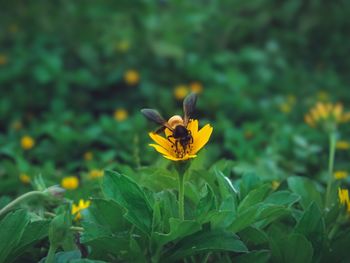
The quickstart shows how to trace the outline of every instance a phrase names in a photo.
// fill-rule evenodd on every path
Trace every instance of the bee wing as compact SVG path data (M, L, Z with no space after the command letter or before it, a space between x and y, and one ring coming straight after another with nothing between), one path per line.
M172 129L167 122L160 114L157 110L151 109L142 109L141 112L146 118L158 124L166 127L171 130L173 130Z
M197 95L195 93L191 93L185 98L183 102L184 120L184 125L186 128L189 120L192 116L194 112L197 99Z

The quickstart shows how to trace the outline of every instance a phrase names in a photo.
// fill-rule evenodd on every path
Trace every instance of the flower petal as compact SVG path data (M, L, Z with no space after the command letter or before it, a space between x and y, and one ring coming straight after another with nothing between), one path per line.
M163 137L155 133L151 133L153 132L149 133L149 135L151 138L153 140L158 144L164 148L166 149L171 148L172 144L170 141Z
M207 123L193 138L193 144L191 150L191 154L195 154L196 153L208 142L213 130L213 127L208 124Z
M198 133L198 120L190 120L190 121L187 126L187 129L191 131L192 138L193 137L195 137Z
M177 161L181 161L188 160L188 159L197 157L197 155L186 155L182 158L178 158L173 156L167 156L163 155L164 157L170 160Z
M170 152L168 148L165 148L159 145L155 144L149 144L149 146L154 147L156 150L157 151L162 154L165 155L169 156L173 156L171 152Z

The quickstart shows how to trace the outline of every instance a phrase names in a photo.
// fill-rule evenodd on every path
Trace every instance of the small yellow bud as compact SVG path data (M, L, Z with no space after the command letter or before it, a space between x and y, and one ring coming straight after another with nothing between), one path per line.
M192 92L198 94L202 93L203 89L203 87L201 83L197 81L193 82L191 82L190 85L189 85Z
M89 179L93 179L101 177L105 174L104 173L102 170L94 169L90 171L89 174Z
M133 86L138 84L140 80L140 76L138 72L135 70L129 70L125 72L124 76L124 80L127 85L132 86Z
M114 118L115 120L120 122L125 120L125 118L126 120L128 116L128 112L125 109L121 108L117 109L116 109L114 113Z
M84 160L89 161L93 159L93 153L89 151L87 152L85 152L83 156Z
M8 62L8 57L6 55L2 54L0 54L0 66L3 65L7 64Z
M19 177L20 181L24 184L29 184L31 182L31 178L26 174L25 173L21 173Z
M67 176L69 177L64 177L61 181L61 186L66 189L69 190L73 190L77 188L78 188L79 184L79 179L75 176Z
M187 86L183 85L179 85L174 88L174 95L177 100L181 100L185 98L189 92L189 90Z
M333 173L334 177L334 178L338 180L345 179L348 175L347 171L337 171Z
M275 180L271 182L271 186L273 190L275 190L280 186L280 182Z
M27 135L21 138L21 145L24 150L28 150L34 147L35 143L35 140L31 137Z

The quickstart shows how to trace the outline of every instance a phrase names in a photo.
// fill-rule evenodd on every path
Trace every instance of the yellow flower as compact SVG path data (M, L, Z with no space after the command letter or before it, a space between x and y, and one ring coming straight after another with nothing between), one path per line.
M342 141L337 141L336 144L336 149L341 150L346 150L350 149L350 143L348 141L340 140Z
M189 90L187 86L185 85L179 85L174 88L174 95L177 100L181 100L185 98L189 92Z
M128 40L121 40L123 41L119 41L116 46L116 49L120 52L124 53L128 51L130 46L130 44Z
M8 29L9 31L9 32L13 33L17 33L19 29L17 24L11 24Z
M295 95L291 94L290 93L287 97L287 101L290 105L294 105L296 103L296 99Z
M89 174L89 178L92 179L98 178L103 176L104 174L104 172L102 170L94 169L90 171Z
M20 181L24 184L29 184L31 180L31 179L27 174L23 173L21 173L19 177Z
M76 220L76 221L81 219L81 214L80 212L85 209L89 207L91 202L89 201L85 201L82 199L80 199L78 204L77 205L75 204L72 205L72 212L71 210L72 215L75 215L74 220Z
M250 139L255 136L254 135L253 131L249 130L245 130L247 131L244 131L244 135L245 139Z
M201 83L197 81L190 83L190 85L189 85L192 92L198 94L202 92L203 91L203 87Z
M27 135L21 138L21 146L24 150L28 150L34 147L35 143L35 140L31 137Z
M271 186L273 190L275 190L280 186L280 182L275 180L271 182Z
M7 64L8 63L8 59L6 55L2 54L0 54L0 66L3 65Z
M181 161L197 157L196 153L207 143L212 133L213 129L209 124L205 125L202 129L198 130L198 120L191 120L186 128L191 131L191 134L193 138L193 142L188 145L185 154L184 150L180 144L176 145L179 147L176 151L175 140L172 138L167 139L168 136L172 134L172 133L169 129L165 129L165 138L155 133L149 133L149 136L158 144L149 144L153 147L166 158L175 161Z
M335 179L339 180L341 179L345 179L348 175L347 171L336 171L335 173L334 171L334 175L333 173Z
M84 160L89 161L93 159L93 153L90 151L86 152L85 152L83 156Z
M348 214L350 214L350 205L349 194L348 189L344 189L338 188L338 195L340 203L340 204L345 205L346 205L346 209Z
M139 73L135 70L129 70L125 72L124 76L124 80L129 86L133 86L139 83L140 79L140 77Z
M66 176L68 177L64 177L61 181L61 186L66 189L68 190L72 190L76 189L79 185L79 179L75 176Z
M126 120L128 116L128 112L124 109L122 108L118 108L120 109L116 109L114 113L114 119L120 122L125 120L125 118Z
M318 125L323 125L330 124L334 126L335 126L340 123L349 121L350 117L349 113L344 113L342 104L338 103L335 104L318 102L314 107L310 109L309 113L307 113L304 117L304 119L307 124L312 127L316 127Z
M327 92L323 91L319 91L317 94L316 99L317 97L317 100L324 102L328 101L329 99L329 94Z
M292 109L291 105L289 104L290 103L284 102L280 104L279 108L281 112L286 113L290 113Z

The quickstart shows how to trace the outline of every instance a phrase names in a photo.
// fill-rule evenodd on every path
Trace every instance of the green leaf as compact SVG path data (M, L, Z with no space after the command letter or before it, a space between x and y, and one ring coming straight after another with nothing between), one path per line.
M184 237L192 234L200 230L201 226L198 222L190 220L181 221L180 219L174 218L170 218L169 222L170 226L170 232L165 234L164 233L154 232L152 238L156 242L158 246L162 246L167 243Z
M23 253L30 247L44 238L48 236L49 222L49 220L39 220L41 221L36 221L32 222L27 225L21 238L20 241L16 247L16 248L11 254L8 258L12 261Z
M255 263L264 263L269 262L271 255L269 251L267 250L261 250L259 251L253 251L246 254L244 254L234 258L233 262L238 263L250 263L254 262Z
M111 199L118 203L119 205L127 210L126 214L124 215L126 219L135 225L139 229L145 233L150 234L152 221L152 214L153 214L151 206L144 192L137 184L129 178L116 172L106 170L104 176L102 184L102 190L107 199L108 198Z
M64 263L71 262L74 260L78 260L81 258L81 254L79 250L72 250L74 251L60 252L56 253L54 258L54 262L57 263ZM39 263L46 263L46 257L42 258Z
M237 238L239 237L231 233L220 230L215 230L213 231L201 231L186 237L178 242L175 246L171 248L163 254L161 262L174 262L184 258L190 256L200 253L203 253L211 251L220 251L243 252L249 251L242 241Z
M316 183L308 178L293 176L294 177L289 177L287 180L289 188L294 192L301 196L301 198L300 202L304 209L306 209L314 200L318 206L322 208L322 198L320 193L316 187Z
M93 199L89 208L83 211L83 216L82 225L85 229L81 237L81 242L85 243L98 238L112 236L119 232L126 230L128 227L127 223L123 217L123 209L117 204L113 201L109 200L97 199Z
M240 203L238 207L238 213L240 213L244 211L246 209L248 209L254 205L255 205L263 201L264 200L271 189L271 188L269 185L265 184L256 189L255 189L248 193L248 194Z
M313 247L318 248L314 253L320 256L324 248L326 239L326 232L324 219L322 214L319 208L313 201L301 218L297 224L295 228L295 232L305 235L312 243Z
M205 195L200 199L196 209L195 216L199 222L205 221L209 212L215 210L216 208L216 200L214 194L212 190L207 183L206 185L205 183L204 189Z
M267 203L279 205L286 205L290 206L294 204L296 202L300 200L300 196L298 194L292 193L288 191L278 191L273 193L266 198L264 202Z
M313 249L312 245L303 235L299 234L291 234L285 238L286 237L279 236L278 239L270 239L270 246L272 250L273 262L290 263L300 262L301 263L310 263L312 259L313 253Z
M24 210L18 210L8 214L1 220L0 225L0 262L6 262L6 258L12 251L16 249L19 242L25 230L25 229L29 222L29 218L27 212Z

